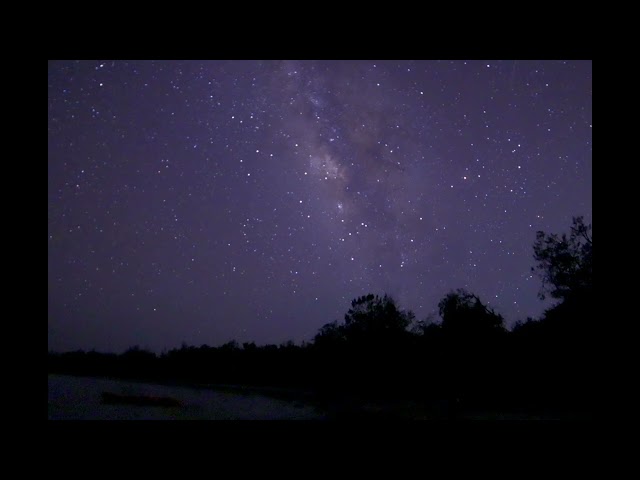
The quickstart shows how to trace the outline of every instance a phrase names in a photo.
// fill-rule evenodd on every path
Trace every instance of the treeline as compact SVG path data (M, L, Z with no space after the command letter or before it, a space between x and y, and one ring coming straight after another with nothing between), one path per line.
M438 303L439 319L416 320L412 312L401 309L392 297L371 294L354 299L343 321L325 324L310 343L257 346L254 342L239 344L233 341L218 347L184 345L160 355L135 347L120 355L89 352L49 353L49 372L196 384L236 384L262 386L300 387L328 395L357 394L380 398L408 398L427 401L443 401L462 408L589 410L600 385L595 376L598 362L595 347L598 335L594 311L591 277L592 225L585 225L581 216L573 219L570 234L561 236L539 232L533 247L535 267L542 280L541 297L549 295L559 301L539 318L517 323L511 331L505 328L503 317L470 292L460 289L449 293Z

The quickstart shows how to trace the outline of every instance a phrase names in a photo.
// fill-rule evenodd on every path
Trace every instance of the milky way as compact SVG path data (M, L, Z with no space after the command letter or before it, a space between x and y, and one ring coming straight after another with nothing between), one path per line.
M436 310L439 299L451 289L466 287L503 314L508 324L539 314L550 305L536 298L541 282L530 272L535 231L566 232L575 214L592 221L592 88L591 61L51 61L48 73L48 213L49 349L120 351L135 344L158 351L185 343L218 345L232 339L268 343L309 340L323 324L342 318L352 298L367 293L389 293L421 319Z

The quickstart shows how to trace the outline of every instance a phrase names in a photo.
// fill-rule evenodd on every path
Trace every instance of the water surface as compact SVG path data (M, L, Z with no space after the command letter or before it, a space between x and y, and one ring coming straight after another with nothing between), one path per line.
M321 419L325 416L312 406L298 402L281 400L254 393L240 393L174 386L170 386L109 379L58 375L50 374L48 378L48 419L53 420L73 419L78 420L297 420ZM104 391L124 395L145 395L174 398L182 402L183 407L156 407L121 405L107 405L102 403L101 395Z

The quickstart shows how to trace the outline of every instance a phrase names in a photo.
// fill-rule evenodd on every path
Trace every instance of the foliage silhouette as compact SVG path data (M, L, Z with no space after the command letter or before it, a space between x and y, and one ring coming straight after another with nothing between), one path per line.
M505 331L503 317L484 305L477 296L468 292L464 289L458 289L457 291L448 293L438 304L439 312L442 319L442 328L447 332L460 335L482 335Z
M542 277L542 286L539 296L543 299L548 295L556 299L564 299L573 294L589 294L592 286L592 228L591 224L585 226L583 216L573 217L570 235L547 234L542 231L538 231L534 245L534 258L537 264L531 269Z
M408 327L414 319L414 314L410 311L406 312L399 309L394 299L386 294L382 297L372 294L354 299L351 303L351 307L345 315L343 331L347 342L374 345L378 345L382 342L398 341L406 336Z
M184 345L158 355L136 346L119 355L81 351L62 353L48 352L49 372L104 376L196 385L236 385L289 388L312 391L317 398L332 406L338 417L355 415L354 398L420 401L443 418L459 418L476 411L589 412L594 410L590 401L601 387L595 352L602 329L593 316L591 226L585 225L582 217L575 217L569 236L538 232L533 248L536 270L542 278L541 297L548 294L559 302L545 311L541 318L517 322L511 331L507 330L501 315L483 303L477 295L462 289L449 292L438 303L439 322L433 315L418 321L410 310L402 310L391 296L370 294L353 299L342 322L334 321L321 327L311 342L298 345L290 341L277 345L257 345L253 342L238 343L233 340L217 347Z

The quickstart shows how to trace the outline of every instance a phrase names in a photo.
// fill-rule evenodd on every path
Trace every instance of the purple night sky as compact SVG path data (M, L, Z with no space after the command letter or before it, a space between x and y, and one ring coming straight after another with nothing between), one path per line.
M592 61L158 61L87 60L48 62L48 347L59 352L77 349L120 352L135 344L158 352L183 344L216 346L233 339L260 344L309 341L323 324L342 318L354 297L369 293L388 293L420 319L437 310L437 302L451 289L466 288L503 315L508 326L529 316L536 317L551 304L537 299L541 281L530 272L536 230L568 232L572 216L592 217Z

